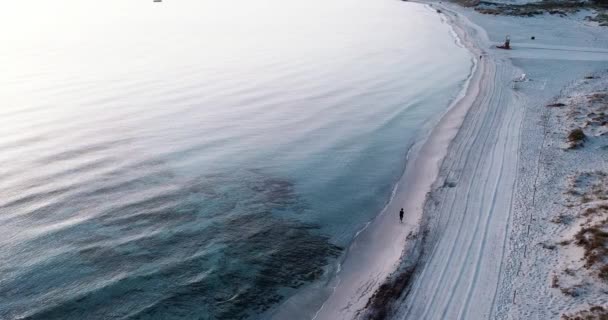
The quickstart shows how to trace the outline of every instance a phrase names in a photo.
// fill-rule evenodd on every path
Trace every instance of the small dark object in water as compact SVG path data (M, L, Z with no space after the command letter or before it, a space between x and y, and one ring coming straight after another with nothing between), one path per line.
M566 105L563 103L553 103L555 104L550 104L546 106L548 107L562 107Z
M443 12L439 9L436 10L437 13L440 13Z
M531 40L535 40L535 36L533 36L532 35Z

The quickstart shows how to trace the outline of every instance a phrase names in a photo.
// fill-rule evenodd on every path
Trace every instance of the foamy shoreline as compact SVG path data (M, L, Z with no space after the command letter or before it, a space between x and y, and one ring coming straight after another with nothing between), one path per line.
M536 148L543 148L544 132L536 129L537 123L542 120L545 103L557 96L565 85L600 67L608 58L605 49L595 48L603 34L597 27L585 25L580 15L565 21L559 17L542 17L528 18L484 16L453 4L434 3L429 5L444 16L461 42L473 55L477 62L464 94L439 121L409 162L400 184L416 188L398 188L394 199L384 211L392 212L402 205L408 213L408 231L390 233L390 220L381 214L353 245L373 246L378 243L404 243L402 251L397 248L376 248L383 252L370 258L383 263L375 264L367 279L347 279L350 289L331 296L315 319L391 318L404 319L497 319L535 317L546 318L572 310L558 291L546 293L551 262L539 266L528 258L531 253L543 258L547 256L534 241L540 241L547 226L535 218L539 203L529 203L530 188L536 189L543 163L536 159ZM497 50L495 46L509 32L516 41L514 51ZM564 34L575 39L572 46L562 46ZM518 83L513 81L525 72L530 81ZM529 230L534 226L540 234L533 238ZM543 207L557 198L547 198ZM543 305L552 305L554 310L547 310ZM564 70L557 73L553 70L558 66ZM547 193L556 193L548 186Z
M414 235L419 233L427 194L438 179L439 170L452 140L456 137L470 106L479 94L482 80L491 77L492 68L488 68L488 62L474 58L482 53L459 25L452 20L452 15L443 15L448 21L455 35L455 40L472 52L473 67L463 87L462 92L439 119L422 142L413 146L410 150L404 173L393 191L393 197L380 214L361 231L348 249L346 257L339 267L343 270L330 286L334 290L315 314L312 319L351 319L363 315L371 297L386 280L399 269L402 257L409 259L414 258L409 250L417 247L418 241ZM394 214L402 206L407 213L403 225L396 224ZM424 4L431 10L436 11L432 6Z
M420 2L443 16L454 32L456 40L471 52L474 63L472 71L463 89L463 93L452 105L435 126L416 155L416 159L407 165L413 170L419 170L426 173L419 176L424 176L423 187L416 191L416 199L424 209L419 212L417 229L406 239L400 265L392 271L381 289L374 293L370 301L371 307L360 314L365 318L383 318L389 314L394 303L399 299L400 295L394 296L395 291L403 294L403 290L409 291L408 287L421 266L420 261L427 254L426 249L428 245L428 220L432 218L432 213L427 207L429 202L435 201L428 197L432 191L444 187L448 181L441 171L449 151L452 147L458 134L463 128L464 122L472 106L484 98L485 91L482 83L489 81L495 76L495 67L491 58L477 58L485 55L484 44L488 42L484 30L458 14L453 8L449 8L439 3Z
M541 194L560 194L549 184L544 186L539 151L545 148L545 128L539 130L546 104L560 94L564 86L608 65L608 39L602 29L584 22L583 13L567 18L557 16L521 17L480 15L469 8L434 2L426 5L442 14L464 46L470 51L477 62L465 89L466 93L450 107L422 143L413 149L404 174L395 190L394 198L355 240L342 267L350 270L341 274L330 295L313 319L469 319L550 318L574 309L558 290L549 291L551 266L559 258L549 256L538 243L546 238L548 213L535 217L558 198L548 196L541 202L533 196L538 188ZM393 212L397 212L402 206L407 211L405 228L395 228ZM510 33L515 49L508 51L495 48ZM524 73L528 74L526 82L513 82Z

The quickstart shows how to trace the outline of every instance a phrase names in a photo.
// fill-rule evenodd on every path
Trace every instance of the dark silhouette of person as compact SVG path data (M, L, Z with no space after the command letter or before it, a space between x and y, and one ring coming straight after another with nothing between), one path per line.
M400 223L402 223L404 214L404 210L402 207L399 213Z

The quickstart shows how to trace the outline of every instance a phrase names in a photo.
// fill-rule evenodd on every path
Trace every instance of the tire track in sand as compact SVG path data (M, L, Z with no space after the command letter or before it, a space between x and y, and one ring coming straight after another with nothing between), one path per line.
M492 195L491 208L487 214L484 228L483 237L480 243L480 248L477 255L475 265L473 278L467 290L465 303L458 316L459 319L466 318L474 289L475 290L479 277L481 263L486 251L486 246L488 239L488 232L490 229L490 223L492 222L497 204L497 197L502 179L506 168L504 166L510 144L514 143L509 133L512 132L514 120L518 114L512 111L509 123L505 129L507 136L502 151L502 155L500 165L500 173L494 187ZM508 203L511 204L512 198L511 196ZM500 255L502 261L502 252L502 248ZM511 185L513 191L513 182Z
M512 91L499 83L511 81L506 74L508 68L504 60L497 64L495 73L490 85L483 89L483 93L467 116L475 115L467 122L478 128L465 131L457 138L462 142L453 146L455 158L451 164L447 164L448 175L462 163L476 163L463 168L464 174L470 179L466 187L457 188L452 192L453 198L448 201L452 208L443 203L438 207L439 221L444 221L448 216L445 232L433 247L408 299L406 318L419 319L446 318L450 315L468 318L472 298L481 293L488 298L489 302L494 300L498 275L498 270L495 275L493 269L501 270L507 226L500 225L500 230L495 230L497 221L506 218L505 224L508 224L512 197L510 192L501 193L502 189L507 189L515 183L506 172L517 169L509 159L516 156L519 137L512 134L519 127L521 114L512 111L512 104L504 105ZM497 267L483 273L480 267L488 262L488 258ZM454 311L449 308L457 301L461 301L462 309ZM501 215L503 208L497 205L505 201L507 210ZM446 283L450 275L458 277L454 282ZM483 290L476 287L480 283L494 283L484 286ZM482 313L488 317L492 306L488 303L489 311ZM461 192L466 192L465 200L458 196ZM475 180L473 176L483 176L483 180ZM494 183L492 189L486 190L490 183ZM467 263L471 257L475 257L472 263ZM487 242L492 233L492 243ZM466 214L477 211L476 215ZM505 175L510 178L504 182ZM474 131L474 137L469 136Z
M466 198L465 209L462 213L462 222L467 218L473 219L473 227L468 234L459 229L458 236L453 247L460 246L462 250L452 250L456 252L462 252L466 249L466 253L462 255L456 272L449 273L457 275L456 279L447 291L448 294L447 299L440 308L434 308L432 318L436 318L435 314L441 311L441 318L445 318L452 303L456 292L460 289L460 285L468 266L468 262L471 255L474 241L480 232L479 227L484 210L484 206L487 200L488 193L483 191L487 189L492 177L491 173L493 169L492 165L494 162L498 148L495 146L501 141L502 130L495 136L487 134L483 144L481 146L480 154L478 161L482 166L476 166L471 176L477 176L478 171L481 177L487 177L479 183L473 178L470 183L473 184L474 189L473 196L470 196L470 190ZM501 123L505 112L496 108L492 108L494 111L492 120L487 128L492 128L496 127L496 123ZM491 95L488 95L489 99L487 106L492 106L494 101L501 101L503 94L503 90L494 90ZM446 263L446 269L448 269L454 264L458 263L458 261L448 260ZM489 161L482 155L490 153L490 159ZM481 199L477 201L478 198L481 193ZM474 215L469 215L474 212L478 213ZM491 136L492 140L488 142Z
M467 150L466 154L459 157L457 162L464 162L466 167L466 163L470 163L476 160L473 171L477 171L482 159L480 156L475 159L478 153L474 154L472 153L480 151L470 146L478 145L485 146L490 136L481 134L484 130L494 126L497 112L494 108L489 110L483 107L489 104L494 94L494 81L489 81L490 86L486 87L486 95L480 97L481 99L475 101L475 105L471 109L469 114L476 115L475 119L482 119L476 123L475 132L473 139L460 139L464 142L456 146L464 146L464 150ZM462 216L456 216L455 219L460 218L458 230L452 237L457 238L452 241L452 245L448 248L441 247L439 244L430 257L429 262L438 259L437 256L444 256L445 251L449 251L447 261L452 261L455 253L454 248L462 234L462 229L464 226L464 220ZM422 317L426 316L433 305L440 287L444 282L449 263L442 263L443 267L438 277L429 274L430 280L424 279L419 282L425 282L432 281L432 277L438 280L433 289L431 299L427 301L425 309L423 312ZM467 198L473 196L471 190L474 184L474 180L469 176L470 180L465 193ZM488 63L491 72L495 74L494 65ZM424 271L425 274L429 272L429 264L425 264ZM455 192L459 193L463 191L462 188L456 188ZM466 206L470 201L465 201L465 211L469 209ZM450 215L454 210L449 210ZM444 238L451 235L447 234ZM461 171L465 171L465 167ZM412 296L416 296L415 292Z

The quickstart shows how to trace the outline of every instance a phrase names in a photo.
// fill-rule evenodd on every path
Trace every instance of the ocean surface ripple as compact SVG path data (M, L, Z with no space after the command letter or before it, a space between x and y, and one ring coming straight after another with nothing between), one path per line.
M234 319L257 318L304 286L333 276L336 261L361 227L380 211L403 170L407 148L428 130L458 93L471 66L467 52L456 45L447 25L429 8L390 0L286 1L273 0L239 4L216 1L127 2L111 0L93 9L83 1L67 0L61 3L28 5L29 1L19 2L11 12L0 14L0 29L21 31L7 38L0 57L0 101L0 298L0 319Z

